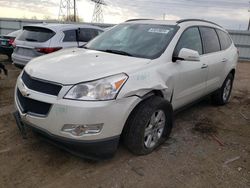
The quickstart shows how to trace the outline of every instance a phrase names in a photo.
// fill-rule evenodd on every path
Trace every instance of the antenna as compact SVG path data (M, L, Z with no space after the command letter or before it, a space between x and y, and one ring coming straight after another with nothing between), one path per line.
M90 0L95 3L94 13L93 14L92 18L92 22L101 23L105 22L104 21L103 14L102 6L104 5L104 6L108 5L103 1L105 0Z
M72 21L76 22L77 20L77 13L76 4L76 0L61 0L60 3L59 14L58 19L62 21Z

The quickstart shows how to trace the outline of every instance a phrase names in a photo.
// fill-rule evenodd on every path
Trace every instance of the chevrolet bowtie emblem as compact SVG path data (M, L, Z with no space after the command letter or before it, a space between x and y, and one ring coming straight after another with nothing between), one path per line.
M21 82L22 88L19 88L19 89L21 93L24 97L28 97L30 94L28 91L28 89L23 82Z

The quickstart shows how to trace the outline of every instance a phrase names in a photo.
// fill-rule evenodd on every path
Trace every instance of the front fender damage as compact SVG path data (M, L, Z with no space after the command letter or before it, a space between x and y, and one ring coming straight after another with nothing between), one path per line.
M145 71L131 76L120 94L119 93L119 97L123 98L124 97L136 96L142 98L145 96L150 95L151 93L155 94L155 93L159 94L164 97L165 100L171 101L171 98L173 94L173 86L174 80L173 82L173 77L168 74L165 73L165 74L161 71L155 71L154 73Z

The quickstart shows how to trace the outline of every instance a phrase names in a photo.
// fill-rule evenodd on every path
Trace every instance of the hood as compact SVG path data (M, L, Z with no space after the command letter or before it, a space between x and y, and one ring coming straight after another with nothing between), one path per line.
M69 49L63 50L36 58L32 60L26 65L25 70L30 76L41 79L55 82L63 84L75 84L81 82L93 80L104 77L120 73L127 73L141 67L150 62L149 59L138 58L120 55L85 49L73 48L75 49Z

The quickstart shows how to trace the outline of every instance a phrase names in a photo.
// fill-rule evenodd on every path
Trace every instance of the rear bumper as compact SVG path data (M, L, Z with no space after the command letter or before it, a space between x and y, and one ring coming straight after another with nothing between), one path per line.
M19 55L14 52L12 54L12 58L13 64L19 68L21 68L25 66L32 58L30 58L24 57Z
M12 114L14 115L17 125L19 129L22 134L26 134L25 133L20 126L24 126L23 127L25 131L28 126L30 128L39 135L46 141L54 145L71 153L76 156L87 159L95 160L99 160L108 159L112 157L117 149L119 142L120 136L116 136L114 137L97 140L90 141L86 141L71 139L54 135L33 125L28 124L22 121L20 117L20 115L18 111Z

